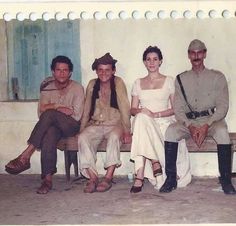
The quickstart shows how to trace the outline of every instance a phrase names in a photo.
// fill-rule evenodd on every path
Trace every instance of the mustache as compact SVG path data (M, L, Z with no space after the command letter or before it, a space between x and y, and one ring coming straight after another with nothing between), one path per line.
M193 60L195 62L200 61L200 59L198 58Z

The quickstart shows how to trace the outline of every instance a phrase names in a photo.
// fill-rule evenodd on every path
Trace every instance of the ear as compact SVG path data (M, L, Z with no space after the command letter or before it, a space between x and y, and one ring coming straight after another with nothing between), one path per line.
M159 64L159 68L163 62L163 60L158 61L160 62Z

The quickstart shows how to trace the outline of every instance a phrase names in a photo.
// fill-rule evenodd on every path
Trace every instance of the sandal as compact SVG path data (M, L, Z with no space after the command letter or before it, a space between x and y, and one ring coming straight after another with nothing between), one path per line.
M96 188L98 184L98 179L94 180L93 180L90 179L86 184L85 189L84 187L84 192L87 193L92 193L96 191Z
M9 173L10 174L16 175L30 168L30 162L28 161L25 162L21 160L21 155L18 156L18 157L13 160L10 161L5 167L5 171ZM12 166L14 167L9 167L8 165Z
M159 161L154 161L156 162L152 162L153 173L154 177L156 177L160 175L162 175L163 171L162 173L162 168ZM158 167L160 168L155 168L156 165L160 166Z
M96 189L97 192L105 192L109 190L112 186L112 179L111 179L104 177L100 183L98 185Z
M130 190L130 193L136 193L141 192L143 185L144 179L136 178L134 179L137 180L138 180L142 182L142 185L140 186L135 186L133 185Z
M42 184L41 185L37 190L37 192L36 190L37 194L47 194L52 188L52 182L48 180L43 180Z

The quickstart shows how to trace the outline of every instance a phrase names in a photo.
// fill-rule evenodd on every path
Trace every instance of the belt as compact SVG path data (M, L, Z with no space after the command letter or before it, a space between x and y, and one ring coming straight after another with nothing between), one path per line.
M210 109L198 112L199 111L193 111L186 113L187 118L190 119L195 119L199 117L202 117L211 115L215 112L215 108L210 108Z

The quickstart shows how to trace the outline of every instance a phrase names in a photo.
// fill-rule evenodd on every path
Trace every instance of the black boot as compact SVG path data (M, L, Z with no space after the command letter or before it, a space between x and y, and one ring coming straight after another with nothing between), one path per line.
M218 153L218 164L220 175L219 181L220 181L222 188L225 194L236 194L235 188L233 186L231 182L231 144L219 144L217 145Z
M177 181L176 176L177 178L176 167L177 153L178 147L178 143L174 142L169 142L165 141L165 170L167 177L163 185L160 189L160 192L166 193L170 192L175 189L176 189L177 185Z

